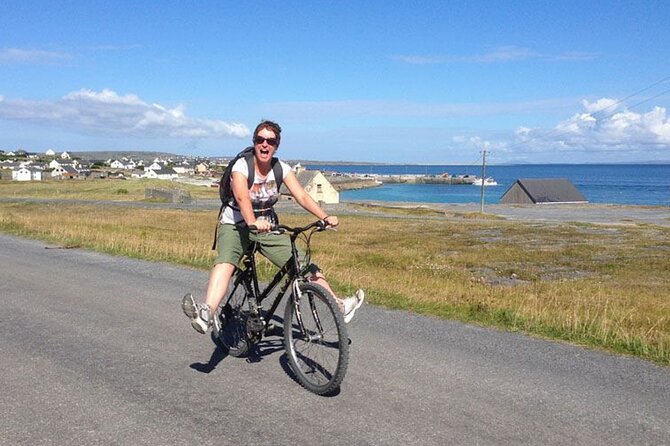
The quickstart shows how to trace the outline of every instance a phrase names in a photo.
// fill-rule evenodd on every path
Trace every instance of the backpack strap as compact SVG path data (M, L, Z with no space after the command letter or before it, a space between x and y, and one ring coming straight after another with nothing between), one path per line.
M271 166L274 173L274 176L277 187L277 193L280 194L280 189L283 182L283 170L278 158L273 157L271 161Z
M245 154L244 158L247 164L248 170L247 184L249 191L253 187L255 176L255 161L254 152L252 151Z

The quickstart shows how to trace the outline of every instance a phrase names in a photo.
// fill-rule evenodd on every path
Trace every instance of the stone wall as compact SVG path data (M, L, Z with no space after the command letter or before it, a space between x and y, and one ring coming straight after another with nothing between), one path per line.
M188 191L181 189L165 189L145 188L145 198L148 199L165 200L172 203L178 203L189 204L192 202L190 194Z

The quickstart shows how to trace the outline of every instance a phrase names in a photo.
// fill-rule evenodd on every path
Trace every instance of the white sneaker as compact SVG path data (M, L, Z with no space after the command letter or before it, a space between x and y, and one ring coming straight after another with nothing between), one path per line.
M193 297L191 293L187 293L182 300L182 309L185 315L191 319L195 318L197 314L196 305Z
M182 310L191 320L192 327L201 334L205 334L212 324L211 314L208 306L203 303L195 303L192 295L189 293L184 296L182 300Z
M363 303L365 298L365 294L362 289L358 289L354 294L353 297L343 299L344 312L344 322L349 323L353 317L355 312Z

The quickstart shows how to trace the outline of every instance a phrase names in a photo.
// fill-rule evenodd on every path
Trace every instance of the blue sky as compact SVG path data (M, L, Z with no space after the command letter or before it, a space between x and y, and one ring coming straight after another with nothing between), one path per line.
M279 155L287 159L339 160L405 163L478 163L485 149L491 163L670 161L670 3L650 1L463 1L313 1L233 2L227 1L131 2L3 0L0 22L0 150L156 150L191 155L231 155L250 143L250 132L261 119L274 119L284 127Z

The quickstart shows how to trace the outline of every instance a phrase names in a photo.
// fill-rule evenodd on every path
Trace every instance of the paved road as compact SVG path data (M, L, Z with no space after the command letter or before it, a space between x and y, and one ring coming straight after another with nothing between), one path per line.
M572 346L364 305L350 326L353 341L349 372L338 395L326 398L307 393L287 375L279 338L270 338L260 363L222 356L209 339L194 332L179 309L180 296L187 290L202 293L208 274L185 268L103 255L76 249L46 249L44 243L0 235L0 445L126 444L139 445L306 444L409 445L606 444L670 444L670 370L637 359L604 354Z

